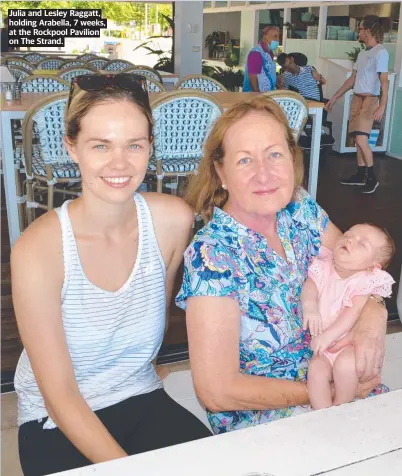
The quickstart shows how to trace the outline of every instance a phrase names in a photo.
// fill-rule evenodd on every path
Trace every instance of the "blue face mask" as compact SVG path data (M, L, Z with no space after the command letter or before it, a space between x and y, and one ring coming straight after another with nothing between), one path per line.
M272 51L276 50L279 46L279 41L273 40L272 40L269 46L270 50Z

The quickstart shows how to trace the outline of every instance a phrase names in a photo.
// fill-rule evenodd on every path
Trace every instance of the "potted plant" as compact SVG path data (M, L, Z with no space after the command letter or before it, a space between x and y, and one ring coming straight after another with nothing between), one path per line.
M220 38L220 34L218 31L214 31L207 36L205 40L205 46L208 50L208 58L212 58L213 56L213 52L215 48L216 45L219 44Z
M351 51L345 53L347 54L348 59L354 63L357 61L357 58L360 52L365 49L364 48L363 45L359 45L358 47L354 47Z

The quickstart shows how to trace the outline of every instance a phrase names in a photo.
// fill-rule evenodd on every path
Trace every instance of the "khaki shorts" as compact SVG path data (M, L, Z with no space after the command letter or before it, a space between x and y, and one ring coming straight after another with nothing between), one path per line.
M379 98L376 96L365 96L357 94L354 94L351 100L348 132L352 135L358 135L360 133L369 137L371 132L374 120L373 114L379 105Z

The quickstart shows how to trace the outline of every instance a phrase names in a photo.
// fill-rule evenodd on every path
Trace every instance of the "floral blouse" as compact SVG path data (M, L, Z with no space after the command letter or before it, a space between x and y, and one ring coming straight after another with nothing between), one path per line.
M321 237L328 224L328 215L303 189L299 189L295 201L277 213L277 228L286 256L286 261L269 247L263 236L241 224L221 209L215 207L212 219L195 237L185 253L185 263L183 283L176 300L178 306L185 309L187 298L195 296L229 296L238 301L241 313L239 350L240 356L240 372L252 375L306 381L308 362L312 356L309 333L302 330L302 311L300 299L302 286L307 277L308 267L312 258L318 254L321 244ZM267 410L232 411L216 413L208 412L208 418L214 433L220 433L268 422L292 415L295 407Z
M321 243L321 236L328 224L328 216L304 190L299 189L296 200L277 213L277 228L286 256L286 261L269 247L263 236L241 224L221 209L215 207L212 219L196 236L185 253L185 264L183 284L176 300L177 305L185 310L187 298L194 296L230 296L238 301L241 314L239 353L240 351L240 371L245 374L306 381L306 372L311 354L309 333L302 331L302 321L300 297L302 286L307 277L308 266L313 256L318 254ZM271 421L292 414L295 407L284 409L260 411L235 411L207 414L214 433L220 433Z

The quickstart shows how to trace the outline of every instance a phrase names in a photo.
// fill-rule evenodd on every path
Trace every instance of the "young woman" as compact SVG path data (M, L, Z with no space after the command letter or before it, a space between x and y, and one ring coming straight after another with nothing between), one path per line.
M43 216L32 224L14 246L12 253L13 298L17 320L24 348L16 373L15 384L19 402L19 447L21 463L25 475L43 475L101 462L208 436L210 432L201 422L172 400L165 392L152 363L158 352L164 335L166 310L171 297L174 277L188 242L193 216L191 209L179 198L153 193L140 194L134 193L144 179L152 146L152 117L147 94L132 75L119 74L107 76L91 75L77 78L72 86L66 117L66 145L72 159L79 165L82 176L82 196Z

